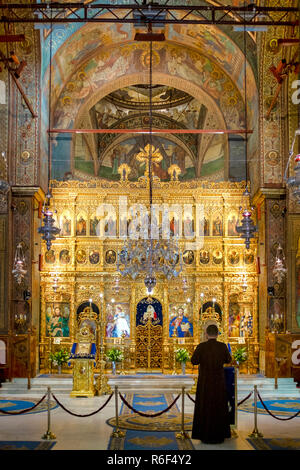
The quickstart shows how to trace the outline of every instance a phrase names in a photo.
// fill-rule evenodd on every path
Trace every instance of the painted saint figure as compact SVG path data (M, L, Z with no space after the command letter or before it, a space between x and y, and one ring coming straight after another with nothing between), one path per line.
M177 316L174 317L176 318L171 319L169 326L169 337L192 337L193 335L193 326L191 322L189 321L188 317L184 315L184 308L180 307L177 312Z

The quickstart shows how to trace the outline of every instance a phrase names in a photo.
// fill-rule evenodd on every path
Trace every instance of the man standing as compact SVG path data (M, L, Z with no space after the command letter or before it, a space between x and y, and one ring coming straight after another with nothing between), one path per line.
M225 438L231 438L228 410L227 398L223 365L231 363L231 357L226 345L221 342L217 342L218 330L217 326L213 324L207 327L206 333L207 341L199 344L195 350L191 359L192 365L199 365L199 374L196 395L192 433L192 439L200 439L203 443L212 444L222 443Z

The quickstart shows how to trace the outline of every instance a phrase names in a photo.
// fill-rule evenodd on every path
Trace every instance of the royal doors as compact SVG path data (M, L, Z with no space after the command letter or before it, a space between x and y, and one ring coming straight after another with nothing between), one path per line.
M157 299L151 298L144 298L137 304L136 321L136 356L135 361L136 365L136 369L148 371L162 369L163 331L162 325L163 321L162 312L162 305Z

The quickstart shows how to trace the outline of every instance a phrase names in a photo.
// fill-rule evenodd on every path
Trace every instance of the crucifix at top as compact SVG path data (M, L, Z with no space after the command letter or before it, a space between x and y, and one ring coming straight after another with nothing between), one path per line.
M141 151L136 155L136 159L142 164L146 163L145 167L145 171L144 175L149 178L149 159L151 158L153 164L159 167L159 163L163 160L163 156L161 154L160 150L155 148L155 146L148 144L143 148L145 149L140 149ZM153 175L153 170L152 173Z

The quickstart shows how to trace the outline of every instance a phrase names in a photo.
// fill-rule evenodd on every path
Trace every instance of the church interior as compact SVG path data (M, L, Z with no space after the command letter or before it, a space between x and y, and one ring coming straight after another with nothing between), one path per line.
M192 412L198 368L189 361L197 345L204 341L207 325L218 325L219 340L226 343L231 354L234 377L235 438L218 447L230 450L257 450L248 440L256 416L270 442L260 436L255 423L254 435L275 451L284 439L299 450L300 370L300 172L300 71L299 1L295 0L246 1L235 0L103 2L27 2L0 4L0 419L5 425L0 432L0 448L14 449L26 441L41 441L50 404L39 412L12 417L1 413L33 407L51 386L51 420L57 439L52 439L49 427L43 441L55 443L53 449L133 450L206 449L182 430L178 438L158 432L167 423L166 414L156 427L128 418L128 404L134 411L149 395L161 405L139 410L150 415L170 405L185 386L186 430ZM118 386L121 393L118 410L113 398L100 415L83 419L67 416L59 401L79 416L104 406L111 393L118 400ZM295 414L295 418L283 424L252 399L264 396L270 411L283 419ZM178 398L176 419L178 433L185 405ZM257 383L260 392L238 406ZM81 425L90 439L85 441L74 422Z

